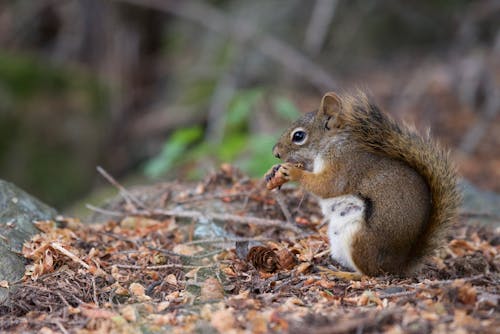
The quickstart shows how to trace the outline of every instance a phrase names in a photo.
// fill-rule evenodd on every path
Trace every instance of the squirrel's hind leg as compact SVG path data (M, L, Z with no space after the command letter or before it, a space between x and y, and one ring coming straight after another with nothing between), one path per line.
M353 239L360 229L364 221L365 204L364 200L357 196L353 195L346 195L337 197L320 200L320 204L324 217L329 221L328 232L330 243L330 250L332 258L342 265L352 270L361 272L352 259L351 249Z

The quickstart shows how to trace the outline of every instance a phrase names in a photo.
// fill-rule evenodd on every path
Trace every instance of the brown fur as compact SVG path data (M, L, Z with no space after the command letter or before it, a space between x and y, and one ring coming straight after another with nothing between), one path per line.
M456 186L456 175L447 153L434 143L428 136L422 137L412 128L397 123L371 103L364 94L340 96L328 92L324 97L317 113L306 115L294 123L282 136L274 148L274 154L288 163L280 165L278 174L287 180L297 181L307 190L322 198L327 198L350 194L359 196L364 199L367 207L362 229L353 237L351 254L354 262L363 274L374 275L385 273L409 273L441 244L445 231L455 216L460 200L460 196ZM292 132L299 126L307 132L307 141L301 145L294 144L291 139ZM312 172L314 158L319 154L324 158L324 169L316 173ZM305 167L300 169L297 164Z

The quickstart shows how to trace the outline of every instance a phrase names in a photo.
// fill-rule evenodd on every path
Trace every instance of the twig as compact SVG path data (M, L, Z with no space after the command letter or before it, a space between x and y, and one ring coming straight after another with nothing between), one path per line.
M181 218L187 218L200 219L202 218L215 220L228 221L239 224L249 224L268 227L273 226L291 230L297 233L302 233L301 229L295 226L279 220L241 216L232 214L210 213L203 213L198 211L190 210L181 211L177 210L154 209L150 210L145 209L143 210L137 209L134 205L130 205L131 210L127 210L127 214L143 216L169 216ZM128 204L132 201L142 208L146 206L142 203L103 169L97 166L97 170L113 185L118 188L125 199L129 199ZM120 217L126 215L120 212L103 209L87 204L86 207L92 210L103 214ZM280 206L285 216L289 222L293 222L291 215L285 205L281 203ZM281 202L278 198L278 203Z
M419 291L415 290L411 290L413 291L405 291L392 293L380 294L378 297L381 299L388 298L401 297L406 296L410 296L415 294Z
M259 226L271 227L279 227L279 228L291 230L299 234L301 231L298 227L291 225L284 221L278 220L261 218L255 217L241 216L233 214L219 213L204 213L192 210L183 211L155 209L150 212L151 215L160 215L173 216L181 218L196 218L194 219L206 218L214 220L227 221L238 224L247 224ZM148 211L139 211L135 214L144 215L148 215Z
M201 254L190 255L186 255L178 253L172 251L154 247L149 246L145 246L149 249L157 251L166 254L174 256L178 256L182 258L189 258L196 259L203 258L217 254L218 254L224 250L225 249L219 249L211 251L205 252Z
M97 296L96 289L95 277L93 275L92 277L92 282L93 292L93 296L94 302L97 307L99 307L99 304Z
M125 214L121 212L117 211L108 210L100 208L90 204L86 204L86 206L89 210L100 213L104 215L116 217L121 217L125 216Z
M191 210L179 211L181 210L166 210L162 209L142 210L132 210L124 213L117 211L104 210L91 205L87 205L87 208L104 214L108 214L112 216L119 216L121 217L126 215L149 216L168 216L180 218L184 218L201 219L201 218L214 220L227 221L238 224L249 224L258 226L273 227L278 227L284 229L291 230L297 233L302 233L301 229L295 226L291 225L284 221L264 218L242 216L230 214L202 212Z
M175 202L180 204L196 202L197 201L202 201L216 199L230 198L234 197L247 196L252 194L256 191L254 190L250 190L252 191L248 191L233 193L228 194L220 193L206 195L202 195L194 196L184 199L180 200L176 200L174 199Z
M278 191L279 192L273 192L275 198L285 218L290 224L294 224L295 223L291 214L287 206L286 205L283 194L282 193Z
M50 245L52 248L56 250L65 255L71 259L75 262L79 263L81 266L88 270L89 268L90 270L90 266L84 262L77 256L71 252L67 250L60 244L56 242L51 242Z
M141 208L145 209L146 207L144 203L143 203L139 200L133 195L106 171L101 167L97 165L97 171L109 182L118 189L120 193L130 207L135 208L135 204L136 205Z
M114 264L113 266L124 269L141 269L156 270L172 268L181 268L191 269L206 268L213 267L213 263L212 265L198 265L200 266L194 265L172 264L159 265L151 266L145 266L147 267L136 265Z
M60 329L63 334L69 334L67 330L65 328L61 323L59 320L54 320L53 323Z
M196 240L184 243L181 245L188 245L209 244L226 243L231 242L239 242L258 241L262 241L273 240L270 238L254 238L250 237L244 238L238 238L224 237L226 238L210 239L206 239Z
M71 306L69 303L59 291L56 291L56 293L64 304L68 307L72 307Z
M486 276L483 274L480 274L468 277L451 279L445 280L434 280L436 281L424 280L423 282L411 285L411 287L418 288L422 287L422 284L425 284L425 286L440 285L448 285L453 283L457 281L457 280L461 280L465 282L469 282L477 280L481 278L484 278Z
M268 35L259 35L259 28L251 23L247 20L240 18L236 21L229 15L204 2L185 1L144 0L114 0L120 2L132 4L174 14L185 19L198 23L207 28L222 34L228 35L240 43L251 43L263 54L272 59L286 68L291 72L294 72L310 82L321 90L329 90L334 89L338 86L333 78L329 75L327 70L323 69L308 58L287 44L280 40Z

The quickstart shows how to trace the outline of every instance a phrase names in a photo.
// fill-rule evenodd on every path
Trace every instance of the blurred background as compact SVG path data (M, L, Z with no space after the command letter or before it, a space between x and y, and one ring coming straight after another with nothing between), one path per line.
M0 2L0 178L11 181L59 209L71 208L104 183L94 168L99 164L116 177L134 184L172 179L196 179L217 168L223 162L234 163L250 175L260 177L275 161L270 149L282 130L302 112L314 110L326 90L367 89L378 103L397 118L415 123L420 130L430 129L434 136L451 149L463 176L481 188L500 192L500 1L435 0L431 1L366 0L214 0L208 1L142 0L5 0Z

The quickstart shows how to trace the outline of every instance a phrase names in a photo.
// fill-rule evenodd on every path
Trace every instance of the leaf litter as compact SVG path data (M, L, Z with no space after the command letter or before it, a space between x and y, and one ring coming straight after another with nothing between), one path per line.
M84 224L73 218L60 217L54 221L37 222L42 232L25 243L22 254L27 260L24 278L17 282L2 282L1 287L9 289L9 298L0 308L0 332L140 333L144 331L246 333L288 332L329 333L443 333L494 332L500 328L500 241L498 227L475 224L473 216L463 215L453 228L445 246L413 277L355 277L338 278L333 274L343 269L329 257L328 241L318 208L313 199L299 189L284 187L280 192L280 206L274 192L267 191L261 182L249 179L228 165L199 184L168 183L127 191L100 211L113 216L101 223ZM227 235L195 239L195 228L205 214L218 220ZM184 212L198 212L190 218ZM266 227L265 220L275 222ZM237 221L230 219L236 215L240 217Z

